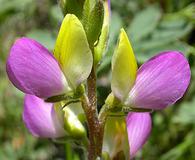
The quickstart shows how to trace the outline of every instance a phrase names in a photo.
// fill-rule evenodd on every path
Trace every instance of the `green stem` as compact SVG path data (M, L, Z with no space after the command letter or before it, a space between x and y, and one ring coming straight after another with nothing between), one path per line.
M73 156L72 155L72 151L71 147L69 143L65 143L64 146L65 146L66 154L66 158L67 160L71 160Z

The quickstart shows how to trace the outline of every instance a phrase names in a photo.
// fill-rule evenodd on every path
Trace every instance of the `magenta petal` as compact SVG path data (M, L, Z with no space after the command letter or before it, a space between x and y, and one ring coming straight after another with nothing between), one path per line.
M23 121L25 122L26 126L32 134L33 135L37 137L54 138L61 137L65 135L65 132L63 128L63 121L58 117L56 112L55 111L52 103L47 103L43 100L35 96L31 95L26 95L25 98L24 102Z
M15 42L10 51L9 58L8 56L7 64L6 68L8 76L12 83L19 89L24 92L28 94L32 94L42 98L45 98L56 95L61 94L68 90L67 83L65 78L57 62L51 53L44 47L40 44L34 40L27 38L20 38Z
M126 119L127 126L128 138L130 149L130 158L132 159L134 157L138 150L142 149L141 148L147 140L150 134L151 129L152 125L152 123L151 118L149 113L129 113Z
M107 0L109 11L110 14L111 12L111 0Z
M190 67L184 55L179 52L175 51L169 51L167 52L163 52L152 58L148 61L142 65L138 71L136 81L134 86L129 94L127 99L126 104L131 106L141 108L158 109L162 109L174 103L183 96L190 82L191 73L190 72Z

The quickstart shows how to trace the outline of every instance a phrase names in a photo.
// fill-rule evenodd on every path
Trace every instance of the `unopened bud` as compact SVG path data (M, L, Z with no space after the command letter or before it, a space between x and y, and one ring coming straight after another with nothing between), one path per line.
M66 107L63 109L64 113L64 127L67 132L72 136L70 137L78 138L78 139L82 138L86 136L86 131L84 127L77 117L71 109L67 107Z
M109 37L109 33L110 19L111 13L110 4L110 0L105 0L104 3L104 19L102 28L100 37L99 38L98 43L96 47L94 49L95 54L94 59L95 62L93 62L97 65L104 55L105 55L107 47Z
M100 35L102 28L104 17L104 6L102 1L100 0L98 0L92 8L90 11L90 5L88 4L84 4L89 6L87 7L86 5L84 9L88 11L84 11L84 15L83 24L85 28L88 40L91 46L92 45L97 41Z

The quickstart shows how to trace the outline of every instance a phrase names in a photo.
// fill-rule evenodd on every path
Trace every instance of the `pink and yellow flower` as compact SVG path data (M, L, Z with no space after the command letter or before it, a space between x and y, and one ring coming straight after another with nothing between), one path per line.
M138 69L136 59L132 47L124 30L125 29L121 29L120 38L119 36L118 45L115 50L112 61L112 79L111 83L112 93L117 100L120 101L125 108L132 110L146 109L153 110L158 110L163 109L173 104L183 96L187 89L190 82L191 73L189 64L187 60L183 54L177 51L166 51L158 54L150 59L146 62ZM125 139L118 139L111 144L110 145L112 149L105 148L105 151L112 152L112 155L116 154L122 150L126 152L127 148L129 147L130 157L133 158L137 152L147 140L150 133L152 124L151 120L150 113L143 113L131 112L127 116L125 121L125 116L118 127L117 122L117 118L112 119L112 122L106 122L106 127L110 123L112 123L112 131L106 128L105 132L105 135L109 135L113 137L119 137L126 134L128 135L129 146L124 146L119 147L118 144L126 144ZM123 125L126 124L127 130L124 130ZM118 150L113 150L113 148L118 148ZM120 132L123 130L123 133Z

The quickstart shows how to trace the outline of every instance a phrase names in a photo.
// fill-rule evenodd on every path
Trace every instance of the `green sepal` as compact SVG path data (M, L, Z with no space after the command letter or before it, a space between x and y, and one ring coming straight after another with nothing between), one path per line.
M75 99L78 99L74 97L74 92L70 91L72 92L69 92L65 94L54 96L50 97L45 100L45 102L49 102L53 103L63 101L67 101Z
M45 102L51 102L53 103L62 101L67 102L64 104L66 104L65 106L72 102L73 103L79 102L80 101L80 97L85 93L85 89L84 85L81 85L77 87L75 91L71 91L65 94L54 96L50 97L45 100Z
M104 109L104 112L108 112L107 113L108 116L117 117L124 116L128 114L130 112L150 112L154 111L152 109L136 108L132 106L127 106L124 104L111 93L107 98L105 102Z
M120 100L115 97L112 93L110 93L107 98L105 102L105 103L108 108L107 110L108 110L112 111L117 112L122 110L122 104Z
M137 108L127 106L123 106L122 108L122 112L128 114L130 112L143 112L141 113L146 112L153 112L153 109Z

